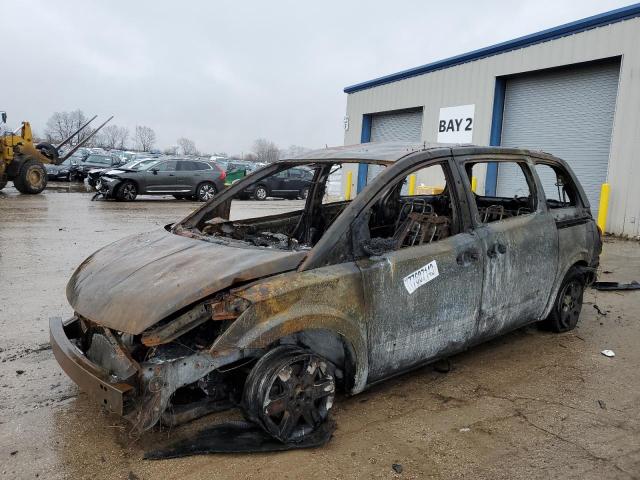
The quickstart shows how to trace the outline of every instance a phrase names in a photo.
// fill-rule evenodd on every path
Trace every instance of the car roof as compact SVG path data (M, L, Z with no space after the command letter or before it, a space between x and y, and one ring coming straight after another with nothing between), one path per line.
M273 163L303 164L312 161L316 163L330 163L336 161L349 161L382 164L386 165L394 162L413 153L430 151L434 156L438 156L438 150L442 150L442 155L457 155L492 154L508 154L531 155L551 161L563 161L552 155L541 151L495 146L481 146L469 144L424 143L378 142L371 142L346 146L332 147L307 152L297 156L283 159Z

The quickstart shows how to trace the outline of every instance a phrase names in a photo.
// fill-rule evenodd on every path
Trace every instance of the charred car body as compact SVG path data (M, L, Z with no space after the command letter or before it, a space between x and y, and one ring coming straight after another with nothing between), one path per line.
M50 328L53 351L62 368L79 385L108 409L129 419L141 431L161 421L174 424L229 406L240 405L247 416L283 442L297 441L324 423L334 402L336 387L354 395L376 382L459 351L532 322L540 322L558 333L576 327L584 287L594 279L602 243L584 193L565 162L545 153L490 147L413 147L405 145L369 144L311 152L303 158L274 163L229 187L185 219L164 229L124 239L97 251L76 270L67 287L67 296L76 313L70 320L51 319ZM230 220L231 200L266 177L304 164L315 172L303 210L253 219ZM353 200L323 201L328 176L347 162L386 166ZM514 168L523 176L516 196L481 195L470 190L474 169L496 161L501 169ZM407 178L412 174L440 186L407 193Z

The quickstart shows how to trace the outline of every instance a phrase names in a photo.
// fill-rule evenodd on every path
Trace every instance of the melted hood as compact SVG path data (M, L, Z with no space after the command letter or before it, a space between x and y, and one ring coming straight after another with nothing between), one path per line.
M78 314L106 327L132 334L138 334L178 310L239 282L248 281L294 269L298 266L305 256L305 252L286 251L226 246L172 234L164 229L128 237L106 246L89 257L79 266L70 279L66 290L68 301Z

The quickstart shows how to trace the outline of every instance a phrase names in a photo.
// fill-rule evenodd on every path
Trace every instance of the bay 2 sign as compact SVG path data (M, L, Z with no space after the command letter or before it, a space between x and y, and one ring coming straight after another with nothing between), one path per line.
M437 141L440 143L472 143L475 104L450 107L446 107L440 108L440 113L439 117Z

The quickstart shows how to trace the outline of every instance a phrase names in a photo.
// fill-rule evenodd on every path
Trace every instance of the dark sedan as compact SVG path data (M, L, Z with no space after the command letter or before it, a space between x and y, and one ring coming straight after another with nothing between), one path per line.
M133 201L139 194L152 195L165 195L170 194L179 199L193 198L202 201L208 201L224 188L225 172L212 161L169 158L148 163L137 169L122 168L105 172L98 181L96 188L105 198L114 198L121 201Z
M70 170L77 161L73 156L63 161L60 165L52 164L45 164L44 166L47 173L48 180L64 180L68 181L70 174Z
M87 158L76 165L72 165L70 171L70 179L82 181L88 176L90 170L99 169L106 169L116 167L123 163L122 159L118 156L105 154L90 154Z
M313 172L305 168L291 168L291 169L280 172L264 179L260 182L249 187L242 193L244 197L252 197L258 200L265 200L269 197L292 198L297 198L306 199L308 194L313 176Z

